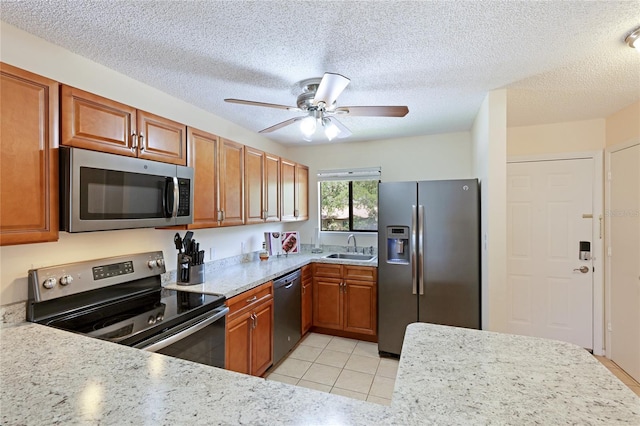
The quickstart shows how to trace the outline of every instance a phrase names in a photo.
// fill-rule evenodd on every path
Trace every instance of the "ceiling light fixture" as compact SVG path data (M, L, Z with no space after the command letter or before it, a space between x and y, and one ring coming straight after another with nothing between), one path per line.
M333 140L333 139L341 133L341 131L338 126L333 123L329 118L324 118L322 124L323 122L323 126L325 129L325 134L329 141Z
M629 47L637 49L640 53L640 28L638 28L626 37L625 41Z
M316 119L314 116L310 115L300 121L300 128L303 134L306 138L309 138L315 133L316 129Z

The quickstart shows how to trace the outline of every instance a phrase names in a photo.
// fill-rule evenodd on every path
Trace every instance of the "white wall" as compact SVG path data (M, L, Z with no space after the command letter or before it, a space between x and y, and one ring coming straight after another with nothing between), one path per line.
M481 257L482 279L481 289L482 329L496 331L504 331L506 323L506 308L507 304L506 289L506 132L506 90L491 91L485 99L476 117L472 130L472 149L474 174L480 179L481 203Z
M597 119L530 126L512 127L507 128L507 156L516 156L573 152L589 152L601 150L605 147L605 118Z
M289 148L289 153L300 162L309 166L309 175L310 198L309 202L310 220L299 227L301 239L305 243L310 243L315 229L319 227L317 170L374 167L380 166L382 170L381 181L396 181L475 178L472 170L471 134L467 132L455 133L355 143L307 146ZM322 233L321 242L325 244L346 245L347 234L341 233ZM361 233L357 235L358 247L377 246L377 234Z

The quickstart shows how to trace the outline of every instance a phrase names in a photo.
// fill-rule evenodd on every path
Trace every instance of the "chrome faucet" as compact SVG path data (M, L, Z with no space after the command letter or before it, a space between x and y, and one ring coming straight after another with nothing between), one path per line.
M348 236L347 243L347 252L349 252L349 245L352 238L353 240L354 253L357 253L357 245L356 238L353 233Z

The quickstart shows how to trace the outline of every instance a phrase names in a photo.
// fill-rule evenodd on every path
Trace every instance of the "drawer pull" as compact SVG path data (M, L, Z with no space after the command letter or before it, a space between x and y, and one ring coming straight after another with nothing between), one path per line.
M254 295L252 298L246 300L246 303L251 303L257 300L257 296Z

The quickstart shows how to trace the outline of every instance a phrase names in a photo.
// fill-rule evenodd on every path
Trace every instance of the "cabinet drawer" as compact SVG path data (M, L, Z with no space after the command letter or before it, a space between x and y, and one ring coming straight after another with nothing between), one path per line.
M257 305L272 298L273 296L273 288L272 281L268 282L231 298L226 301L226 304L230 309L227 320L231 321L236 318L236 317L253 308Z
M314 263L313 266L313 276L316 277L316 276L329 277L342 278L342 265L336 264Z
M377 281L377 268L373 267L365 267L348 265L344 265L344 273L343 277L346 279L353 279L371 281Z

